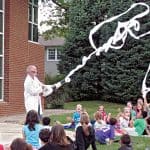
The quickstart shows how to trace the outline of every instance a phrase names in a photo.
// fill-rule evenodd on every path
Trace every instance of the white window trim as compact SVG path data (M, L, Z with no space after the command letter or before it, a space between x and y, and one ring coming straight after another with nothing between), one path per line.
M32 27L31 33L32 32L31 36L31 40L27 40L30 41L37 43L39 42L37 41L33 41L33 29L33 25L36 25L38 29L38 21L36 24L34 21L34 13L33 8L34 6L37 7L38 10L38 3L37 5L35 4L34 4L33 0L32 1L32 3L28 0L28 6L29 4L32 5L32 21L29 20L29 9L28 12L28 23L31 23Z
M60 61L60 58L59 60L57 56L58 50L57 48L47 48L46 50L47 54L46 53L47 57L47 61L51 61L52 63L52 61L56 62ZM49 50L54 50L55 49L55 59L49 59Z
M28 40L28 42L40 45L41 44L37 41L38 42L34 41Z
M1 0L3 1L3 10L0 10L1 13L2 11L3 15L3 32L0 33L3 37L2 42L3 47L2 51L2 55L0 55L1 58L2 56L2 77L0 77L0 80L2 80L2 99L0 99L0 101L3 101L4 95L4 21L5 17L4 19L5 13L5 6L4 8L5 4L5 0Z

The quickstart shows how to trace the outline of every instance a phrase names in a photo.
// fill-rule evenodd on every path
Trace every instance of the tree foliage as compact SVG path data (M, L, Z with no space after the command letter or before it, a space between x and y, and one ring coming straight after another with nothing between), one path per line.
M99 22L103 20L105 15L106 15L107 9L110 7L104 7L107 5L109 6L109 3L105 0L105 3L101 1L102 2L95 0L92 1L88 0L83 0L81 1L77 0L73 0L71 6L69 10L69 30L68 34L66 38L66 43L63 49L62 55L62 60L59 66L60 72L66 74L73 69L78 65L81 64L82 58L84 56L88 56L93 50L88 40L89 32L93 26L93 22ZM100 97L101 93L101 72L100 57L93 56L91 60L87 63L85 67L76 72L71 78L72 78L71 83L68 85L72 92L71 96L75 100L93 99L97 99ZM97 41L97 45L98 43L100 41ZM95 38L96 40L96 35Z
M109 49L108 53L101 53L100 57L94 56L88 62L85 67L81 69L72 76L72 81L68 85L71 91L71 95L73 99L78 99L82 100L87 99L93 99L97 98L105 100L124 102L128 100L135 100L137 96L141 95L141 87L143 78L149 63L150 53L149 49L150 45L150 40L146 37L137 41L129 36L128 37L124 46L122 49L118 50ZM63 54L61 63L59 66L60 72L66 74L73 69L79 64L81 64L82 57L90 54L93 50L90 45L88 40L88 36L90 31L93 27L93 21L97 24L106 19L115 15L119 14L123 12L129 8L131 4L139 1L131 0L126 1L110 0L96 0L92 1L88 0L73 0L73 2L69 9L69 30L68 34L66 38L66 43L63 49ZM95 43L97 47L101 47L114 33L116 29L118 21L124 22L128 20L135 15L143 10L143 8L136 8L136 9L125 15L115 22L109 24L105 26L93 36ZM140 20L142 25L141 32L145 32L149 27L150 23L147 21L149 17Z
M81 100L102 99L108 101L113 101L124 102L128 100L135 100L137 96L141 94L142 81L146 72L149 63L150 57L150 42L149 35L139 40L136 40L129 36L128 36L125 43L124 47L119 50L109 49L107 53L102 52L100 56L93 56L87 63L85 67L76 72L71 78L71 82L67 85L70 90L69 94L73 100ZM93 50L89 42L88 37L91 29L97 24L115 15L117 15L125 11L134 3L140 1L136 0L94 0L71 0L63 4L67 5L67 9L65 18L66 20L66 26L67 31L64 30L66 34L65 33L66 42L62 50L62 60L59 66L60 73L67 74L78 65L81 64L83 56L88 56ZM127 21L131 18L136 15L144 9L140 7L131 11L117 20L111 23L104 25L100 30L96 32L93 36L94 41L97 47L100 47L108 41L109 37L113 35L117 27L118 21L122 22ZM143 33L150 30L149 14L148 16L140 20L141 26L140 32L135 34ZM150 7L150 2L145 1L146 2ZM55 30L51 30L56 36ZM47 32L48 35L53 33ZM61 4L65 1L60 1L62 2L58 4ZM60 32L57 27L57 32ZM56 2L60 2L59 0Z
M133 39L132 37L128 36L128 37L123 48L119 50L112 50L112 49L106 54L104 54L102 66L102 72L101 74L102 80L101 84L103 88L103 98L108 100L115 101L119 101L121 102L129 100L136 100L137 97L141 95L141 93L142 81L146 72L146 70L148 66L150 58L150 50L149 52L150 43L149 45L150 40L149 40L148 36L142 39L138 40ZM133 2L138 2L133 0L127 1L120 1L112 0L111 3L111 8L108 13L108 16L113 16L119 14L128 9ZM139 13L143 11L142 7L137 8L133 10L124 16L120 18L121 19L116 21L119 21L123 22L127 20L128 20ZM149 30L150 24L149 19L150 15L140 20L141 25L141 29L140 34L145 32ZM116 23L113 23L111 28L107 27L107 31L112 31L112 30ZM140 33L134 33L137 35Z
M64 37L67 32L68 28L68 17L69 3L70 5L69 1L65 0L41 0L42 3L40 4L43 6L41 11L45 16L47 13L47 19L41 22L40 25L45 25L50 28L48 29L41 34L46 38L44 39L50 39L54 37Z

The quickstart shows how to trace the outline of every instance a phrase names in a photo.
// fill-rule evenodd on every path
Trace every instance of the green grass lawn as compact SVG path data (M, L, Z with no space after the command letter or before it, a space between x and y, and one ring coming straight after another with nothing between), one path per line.
M93 119L93 115L97 110L99 105L103 105L104 106L107 113L112 113L112 116L116 116L119 108L122 109L125 105L118 104L106 102L94 101L83 101L79 102L71 102L65 103L64 108L64 109L68 109L72 110L75 109L75 108L78 103L82 104L83 108L89 113L91 119ZM145 150L146 147L149 147L150 149L150 138L146 137L131 137L133 145L134 150ZM53 125L56 120L61 122L62 123L67 123L66 117L72 117L72 114L62 114L60 115L52 115L50 116L52 124ZM99 145L101 144L97 143L97 149L100 150L116 150L120 147L119 142L117 142L110 145ZM90 150L90 148L88 149Z

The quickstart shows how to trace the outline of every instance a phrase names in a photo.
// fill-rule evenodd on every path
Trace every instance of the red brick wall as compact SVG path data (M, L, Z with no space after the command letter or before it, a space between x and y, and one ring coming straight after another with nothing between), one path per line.
M5 0L5 18L4 45L4 101L0 103L0 116L4 115L17 114L24 112L25 112L24 107L23 86L26 71L26 67L30 64L34 64L38 67L39 77L42 82L44 79L44 47L40 45L37 43L33 43L28 41L28 0Z

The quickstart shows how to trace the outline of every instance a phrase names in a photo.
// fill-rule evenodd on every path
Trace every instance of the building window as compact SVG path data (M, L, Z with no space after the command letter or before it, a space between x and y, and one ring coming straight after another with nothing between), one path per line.
M0 0L0 101L4 100L3 99L3 83L4 77L3 75L4 67L3 63L4 65L4 0Z
M0 10L3 10L3 0L0 0Z
M61 52L56 48L49 48L51 49L47 49L47 61L59 61L61 56Z
M38 0L29 0L28 13L28 40L36 42L38 42Z

